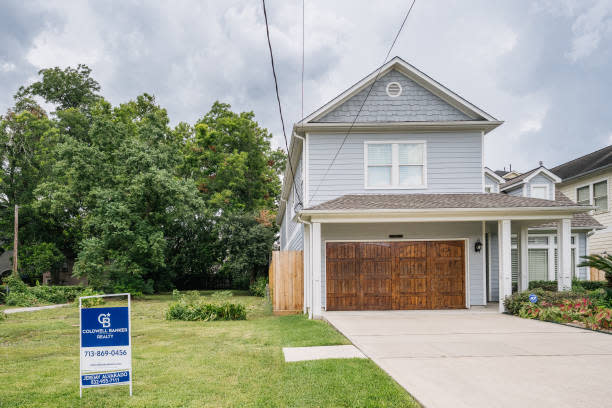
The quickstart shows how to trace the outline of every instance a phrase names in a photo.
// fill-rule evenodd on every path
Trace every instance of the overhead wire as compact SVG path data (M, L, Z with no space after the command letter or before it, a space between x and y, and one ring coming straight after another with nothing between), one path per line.
M272 68L272 72L274 80L276 96L281 122L283 135L287 152L288 161L288 165L290 170L291 176L293 181L295 181L295 173L293 169L291 154L287 137L286 132L282 109L282 106L280 97L278 84L278 80L276 72L274 59L269 30L269 26L265 0L262 0L263 10L266 29L267 41L270 55L270 59ZM295 189L298 200L301 205L302 202L301 197L297 189Z
M383 61L378 70L374 80L370 86L366 95L357 113L353 119L349 128L344 137L340 146L336 152L330 164L327 168L323 176L319 182L311 197L314 198L318 192L322 184L336 160L340 152L352 130L374 86L379 78L382 69L386 63L391 52L395 45L416 2L416 0L413 0L403 20Z

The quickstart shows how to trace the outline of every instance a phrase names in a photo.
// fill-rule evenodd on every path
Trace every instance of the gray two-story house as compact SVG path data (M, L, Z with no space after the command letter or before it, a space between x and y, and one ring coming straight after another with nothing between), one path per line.
M572 276L573 219L592 208L563 199L555 199L553 185L546 195L512 195L501 191L507 181L484 167L484 137L503 123L445 87L397 56L294 126L290 146L291 161L286 168L278 218L281 250L304 250L304 309L314 318L326 310L382 310L466 308L495 300L503 312L503 299L512 293L514 269L517 289L526 289L529 281L530 251L528 245L530 229L545 227L545 231L556 240L556 275L560 290L570 289Z

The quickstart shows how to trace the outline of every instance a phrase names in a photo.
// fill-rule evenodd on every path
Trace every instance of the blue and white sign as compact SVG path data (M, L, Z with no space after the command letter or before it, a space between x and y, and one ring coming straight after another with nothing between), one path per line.
M529 301L532 303L537 303L538 299L537 295L532 293L532 294L529 295Z
M114 372L91 374L85 374L81 375L81 381L83 387L90 387L108 385L119 385L129 383L130 379L130 371L120 371L118 372Z
M131 300L130 294L113 294L88 296L79 298L80 314L80 380L81 396L83 388L111 385L130 384L130 395L132 395L130 316ZM114 297L117 296L127 296L128 307L114 307L82 308L82 299L98 297Z

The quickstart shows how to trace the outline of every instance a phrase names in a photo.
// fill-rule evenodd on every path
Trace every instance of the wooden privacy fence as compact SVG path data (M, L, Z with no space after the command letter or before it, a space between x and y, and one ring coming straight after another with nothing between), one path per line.
M304 286L303 259L303 251L273 251L269 269L269 286L273 309L274 314L278 315L293 314L298 314L303 312L303 290Z

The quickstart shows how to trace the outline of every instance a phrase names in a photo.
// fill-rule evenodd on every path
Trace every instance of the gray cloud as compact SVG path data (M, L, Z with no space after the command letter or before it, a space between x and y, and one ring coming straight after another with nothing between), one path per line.
M535 166L538 160L553 165L612 142L612 125L608 97L611 92L612 5L610 0L519 1L483 0L418 1L392 54L401 56L485 110L507 122L486 137L486 164L496 168L509 163L524 170ZM202 116L216 99L230 103L238 110L253 110L259 122L274 132L276 144L282 145L281 135L260 3L246 0L161 2L157 1L118 0L104 2L86 1L3 2L0 14L0 112L12 105L11 97L18 86L35 77L38 68L88 63L102 87L103 94L115 105L146 91L155 94L160 104L167 108L173 122L193 121ZM409 4L403 0L389 0L384 2L308 0L306 4L304 111L306 115L379 66ZM300 119L301 1L268 0L270 26L287 126Z

